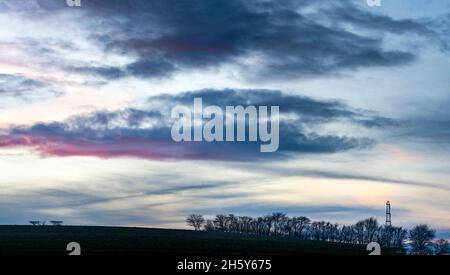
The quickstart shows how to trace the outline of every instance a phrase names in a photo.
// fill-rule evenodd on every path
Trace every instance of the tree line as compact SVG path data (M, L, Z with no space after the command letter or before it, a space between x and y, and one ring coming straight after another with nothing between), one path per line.
M450 253L450 247L448 241L444 240L433 241L435 237L435 231L426 225L418 225L410 230L401 227L380 225L375 218L369 218L359 221L352 225L341 225L324 221L311 221L308 217L301 216L289 217L284 213L276 212L272 214L260 217L238 216L231 214L217 214L214 219L206 219L200 214L192 214L188 216L186 220L187 224L197 230L224 232L266 236L279 236L290 237L305 240L310 240L356 244L367 244L371 242L377 242L384 247L403 248L408 247L409 254L445 254Z

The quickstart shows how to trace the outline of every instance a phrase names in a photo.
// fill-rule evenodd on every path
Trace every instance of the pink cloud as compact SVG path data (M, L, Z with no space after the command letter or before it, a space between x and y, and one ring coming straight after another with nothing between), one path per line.
M4 135L0 137L0 148L23 147L31 147L44 156L56 156L60 157L79 156L91 156L103 158L124 157L128 156L156 160L175 157L175 155L171 156L170 151L166 148L172 146L165 141L133 140L118 139L104 142L83 140L69 140L61 138L48 137L28 135Z
M184 142L179 143L171 141L146 139L125 137L113 137L106 140L98 140L76 139L39 135L23 134L17 135L13 134L0 136L0 148L14 148L27 147L32 148L38 152L42 156L69 157L74 156L88 156L102 158L109 158L130 157L154 160L182 159L187 160L233 160L242 159L242 155L230 148L224 148L210 147L214 144L206 144L199 142Z

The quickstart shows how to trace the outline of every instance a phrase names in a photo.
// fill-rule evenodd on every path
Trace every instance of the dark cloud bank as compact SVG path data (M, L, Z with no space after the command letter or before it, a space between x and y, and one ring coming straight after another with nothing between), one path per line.
M368 138L360 138L325 134L311 130L327 123L339 121L364 128L373 127L390 127L395 125L394 121L359 110L354 110L350 107L337 101L321 101L306 97L283 94L279 91L261 90L229 90L203 90L173 95L164 94L149 98L147 110L127 108L123 110L98 112L74 117L63 122L38 123L30 127L18 126L5 130L9 133L0 137L0 147L8 147L25 146L34 148L43 155L70 156L127 157L127 156L150 159L197 159L232 160L271 159L301 153L311 153L327 154L368 147L375 142ZM259 142L173 142L171 136L172 121L170 117L170 109L176 105L192 106L194 97L201 97L205 105L216 105L222 107L243 105L270 106L279 105L281 116L286 116L280 123L280 146L278 152L269 154L260 153Z
M166 77L176 72L193 69L213 68L225 64L237 64L244 78L263 80L278 80L339 74L365 67L383 66L390 67L409 63L415 59L415 53L405 49L388 49L383 46L383 36L374 33L390 33L396 35L411 34L436 39L440 34L433 29L432 23L425 21L420 22L408 19L398 20L362 9L350 1L284 1L268 1L246 0L216 1L203 0L191 1L168 0L164 1L154 0L113 1L99 0L84 1L82 8L76 9L67 8L62 0L39 0L40 5L45 13L32 13L36 18L50 16L58 12L79 13L80 17L78 24L84 24L87 36L106 52L126 54L135 59L124 67L83 66L70 69L80 73L97 75L107 79L115 79L126 76L149 78L156 77ZM245 58L253 58L257 63L242 63Z

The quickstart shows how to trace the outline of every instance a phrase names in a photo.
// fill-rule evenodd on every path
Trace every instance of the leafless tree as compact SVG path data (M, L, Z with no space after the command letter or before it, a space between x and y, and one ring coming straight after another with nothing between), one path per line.
M353 225L339 225L324 221L312 221L304 216L294 217L289 217L285 214L280 212L274 212L273 214L260 217L238 216L231 214L226 215L222 214L216 215L214 219L205 221L202 215L196 214L190 215L185 221L196 230L200 230L202 226L207 231L217 231L256 235L266 235L288 236L292 238L306 239L333 242L338 242L358 244L366 244L370 242L376 241L385 247L390 247L403 248L404 242L408 235L408 231L402 227L388 226L379 226L376 218L369 218L359 221ZM409 237L414 248L414 254L430 253L431 241L434 237L434 231L423 225L419 225L412 229L409 233ZM434 250L445 253L445 246L449 243L438 243L434 245Z
M200 230L202 226L205 222L205 220L201 214L192 214L187 217L186 222L189 226L193 226L196 231Z
M356 234L355 233L354 226L351 226L343 225L340 231L340 241L346 243L351 243L355 242L356 237L355 239Z
M226 231L227 220L227 216L222 214L219 214L218 216L217 214L214 220L214 224L217 229L217 230L222 231Z
M326 222L324 221L314 221L313 223L312 221L310 228L310 232L311 236L314 240L323 241L325 240L325 230Z
M280 235L282 232L282 228L283 224L286 220L286 214L279 212L275 212L272 214L272 218L274 227L274 234L276 235Z
M259 217L255 219L255 228L256 232L254 232L258 235L262 235L265 234L267 226L267 225L264 218L263 217Z
M364 243L364 239L365 235L364 230L365 226L363 221L358 221L354 226L355 235L356 239L356 243L362 244Z
M438 255L445 255L450 254L450 245L448 241L443 239L439 239L435 244L435 254Z
M383 246L387 247L391 247L402 248L408 232L407 230L402 228L403 227L387 226L383 226L379 228L377 241Z
M408 233L408 230L404 229L401 227L392 227L394 228L393 235L393 246L397 248L401 248L402 247L404 242L407 237Z
M209 220L207 220L204 226L204 230L207 231L215 231L218 229L215 226L213 221Z
M377 220L374 218L368 218L364 220L363 219L364 233L365 231L364 243L369 243L375 241L376 241L377 235L379 228Z
M274 228L274 223L275 223L274 219L272 215L265 215L267 216L263 216L265 217L263 218L266 224L265 233L266 235L270 235L272 231L273 226Z
M229 214L227 218L227 223L228 231L236 233L238 230L238 221L237 217L233 214Z
M431 242L435 236L435 231L430 228L426 225L422 224L423 225L418 225L409 231L409 239L411 242L412 250L412 254L423 255L430 254L430 248Z
M294 236L298 236L301 239L305 238L304 237L304 232L307 227L310 223L312 221L306 217L294 217L292 218L294 231Z

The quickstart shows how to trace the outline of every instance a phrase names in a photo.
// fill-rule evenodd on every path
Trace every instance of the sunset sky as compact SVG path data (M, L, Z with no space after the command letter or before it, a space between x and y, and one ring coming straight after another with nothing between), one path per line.
M391 200L393 225L408 226L424 222L439 230L440 236L450 236L450 0L382 0L382 7L369 7L364 0L327 1L323 0L305 1L234 0L228 1L82 0L82 7L68 7L64 0L2 0L0 8L0 224L24 224L31 220L62 220L67 224L144 226L185 228L184 219L189 213L200 213L208 217L221 213L255 216L279 211L344 224L372 216L384 223L384 202ZM255 142L174 143L170 135L170 111L176 105L192 106L194 97L202 97L204 105L280 105L280 149L274 153L261 153Z

